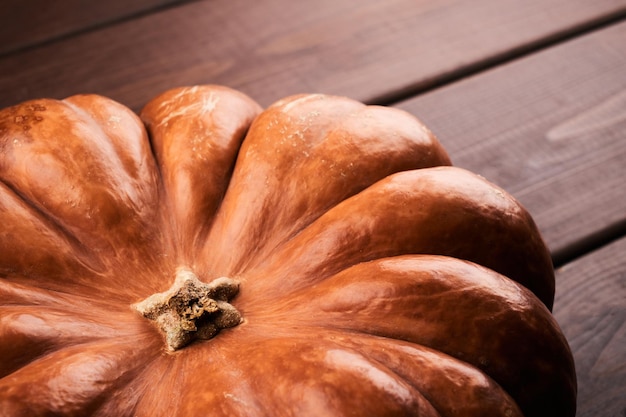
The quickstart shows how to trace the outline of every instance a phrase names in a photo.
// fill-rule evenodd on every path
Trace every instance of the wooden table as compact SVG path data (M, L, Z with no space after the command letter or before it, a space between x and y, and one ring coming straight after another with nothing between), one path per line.
M0 8L0 108L34 97L61 97L87 92L104 94L138 111L149 98L170 87L204 83L224 84L244 91L265 106L281 97L299 92L319 92L346 95L363 101L399 107L419 116L439 137L456 164L479 173L513 193L533 214L552 252L557 272L557 293L554 312L574 352L579 382L578 416L626 416L626 0L375 0L259 1L231 0L181 1L168 0L46 1L3 0Z

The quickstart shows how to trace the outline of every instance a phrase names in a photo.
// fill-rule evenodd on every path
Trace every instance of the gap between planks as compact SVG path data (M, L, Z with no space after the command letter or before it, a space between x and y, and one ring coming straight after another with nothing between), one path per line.
M550 36L521 45L503 53L467 65L433 79L424 80L412 85L374 97L365 102L369 104L392 106L421 94L427 93L469 77L479 74L499 65L505 64L546 49L550 48L577 38L608 27L626 20L626 8L570 28L566 28Z
M90 32L94 32L105 28L148 16L152 14L158 13L184 5L188 3L196 2L202 0L172 0L171 2L159 4L153 6L149 8L139 9L124 15L114 15L100 22L94 21L93 23L83 22L88 24L82 27L78 27L54 34L44 39L34 39L26 42L22 45L16 45L5 50L0 49L0 59L14 54L18 54L29 50L45 46L83 35Z
M626 236L626 218L625 218L591 234L586 236L582 239L553 252L552 257L554 267L558 268L579 258L587 254L603 248L610 245L621 238Z

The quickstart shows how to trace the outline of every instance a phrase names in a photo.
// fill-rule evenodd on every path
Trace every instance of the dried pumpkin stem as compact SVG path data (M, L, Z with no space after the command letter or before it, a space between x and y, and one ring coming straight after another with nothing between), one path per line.
M228 301L237 294L239 287L237 282L229 278L221 277L209 283L201 282L191 270L186 268L180 268L177 272L175 280L171 288L164 292L154 294L142 301L132 306L145 317L155 322L164 334L168 350L173 351L182 348L196 339L209 339L213 337L222 329L237 326L241 321L241 314Z

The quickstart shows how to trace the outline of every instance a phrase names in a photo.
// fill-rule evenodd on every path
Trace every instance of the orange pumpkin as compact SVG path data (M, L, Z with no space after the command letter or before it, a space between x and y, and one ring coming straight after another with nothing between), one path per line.
M576 382L571 352L550 310L554 294L554 276L549 254L530 215L508 193L468 171L450 166L448 156L431 132L412 116L391 108L368 106L346 98L318 95L300 95L281 100L263 111L247 96L222 86L200 86L171 90L151 100L138 117L127 108L107 98L87 94L61 100L33 100L1 111L0 123L0 416L349 416L574 416Z

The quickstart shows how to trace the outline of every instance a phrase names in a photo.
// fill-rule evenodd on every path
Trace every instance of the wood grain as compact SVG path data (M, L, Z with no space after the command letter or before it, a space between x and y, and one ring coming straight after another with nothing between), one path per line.
M164 6L183 2L186 0L118 0L96 1L74 0L51 1L47 0L1 0L0 5L0 56L20 49L34 46L42 42L46 42L96 27L160 8Z
M554 313L572 349L576 365L578 384L578 417L619 416L626 416L626 397L624 390L626 380L626 237L557 270L556 295Z
M573 248L600 231L625 234L626 206L626 83L626 22L492 70L406 102L399 106L418 116L437 134L450 153L455 164L479 173L510 191L530 210L559 263L566 259Z
M345 0L320 0L313 2L214 0L191 3L62 41L0 59L0 108L37 96L60 98L77 93L92 92L109 96L137 110L158 92L180 85L218 83L241 89L265 105L281 97L300 92L321 92L347 95L365 101L372 102L436 83L443 78L534 46L589 25L626 14L626 0L474 0L390 0L386 1L362 0L358 4Z

